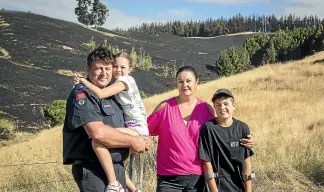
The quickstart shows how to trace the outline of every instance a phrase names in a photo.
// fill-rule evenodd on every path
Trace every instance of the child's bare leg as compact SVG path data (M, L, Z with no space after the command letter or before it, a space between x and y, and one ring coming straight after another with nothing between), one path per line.
M132 192L136 190L136 187L131 180L128 175L127 173L126 175L126 186L128 190L128 191Z
M108 150L105 146L100 143L93 141L92 142L92 146L105 172L107 177L108 183L112 184L116 184L117 182L116 176L115 174L111 156Z
M139 136L139 133L133 129L129 128L116 128L118 131L129 134L135 136Z
M127 173L126 176L126 186L129 191L131 191L131 192L136 190L136 187L129 177ZM134 136L138 136L139 134L138 132L132 129L128 128L117 128L117 130L121 131L121 132L129 134ZM131 149L130 148L129 154L132 154L134 151Z

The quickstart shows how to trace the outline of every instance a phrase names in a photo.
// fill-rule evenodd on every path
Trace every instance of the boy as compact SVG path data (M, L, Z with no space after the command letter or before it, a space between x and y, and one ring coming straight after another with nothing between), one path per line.
M233 118L233 113L235 109L235 103L233 94L227 89L220 89L215 92L212 98L217 117L215 119L207 121L202 127L199 140L199 157L203 162L204 175L210 192L237 191L248 192L252 192L252 180L255 176L251 171L251 161L250 157L254 153L250 150L240 146L240 139L245 138L250 134L248 125L243 122Z

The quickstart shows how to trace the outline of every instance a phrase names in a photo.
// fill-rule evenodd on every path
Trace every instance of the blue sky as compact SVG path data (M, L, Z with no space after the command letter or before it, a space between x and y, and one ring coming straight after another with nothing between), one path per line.
M263 6L267 3L262 3L245 4L239 3L235 4L217 3L206 3L186 1L164 1L132 0L114 0L108 1L106 0L107 3L114 7L124 11L126 13L132 15L136 15L140 17L144 17L153 18L157 16L157 14L169 13L180 18L188 19L190 18L203 20L209 17L220 17L222 16L229 17L239 12L246 15L253 13L261 14L266 13L271 13L278 12L277 6Z
M100 0L110 8L110 15L103 26L110 29L117 28L126 28L131 26L140 24L144 22L176 20L204 20L209 17L216 18L223 16L229 17L238 13L245 15L250 15L254 13L259 14L274 14L279 16L283 14L292 13L296 15L302 16L311 14L315 14L324 18L324 0L239 0ZM70 21L77 22L74 10L77 4L76 0L0 0L0 8L15 10L27 11Z

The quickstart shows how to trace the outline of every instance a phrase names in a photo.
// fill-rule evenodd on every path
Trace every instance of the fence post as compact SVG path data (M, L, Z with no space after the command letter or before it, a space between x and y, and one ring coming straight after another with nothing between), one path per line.
M133 153L130 155L129 170L129 176L131 180L134 184L136 186L137 186L136 173L136 167L135 163L136 159L135 160L136 154L137 153Z
M129 172L129 176L132 181L137 188L142 190L143 184L144 165L144 154L138 153L133 153L130 155Z

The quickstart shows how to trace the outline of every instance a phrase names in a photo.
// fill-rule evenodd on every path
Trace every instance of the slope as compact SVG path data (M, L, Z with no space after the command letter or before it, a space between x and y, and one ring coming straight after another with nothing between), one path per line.
M255 154L253 158L253 169L256 173L258 178L254 183L255 192L280 191L324 191L324 147L324 127L323 110L324 100L323 96L324 88L324 67L323 63L312 64L316 61L324 61L324 51L299 61L282 64L267 65L238 75L213 81L198 86L198 97L209 102L213 93L217 88L226 87L232 90L236 98L237 106L235 117L247 122L256 139ZM0 148L0 173L7 176L1 178L0 189L19 191L76 191L76 186L71 177L70 166L61 166L62 156L62 127L44 131L30 141ZM154 165L155 149L146 155L145 166L144 191L154 191L156 182ZM177 94L176 89L170 92L145 99L145 104L149 115L159 102Z
M1 68L0 77L1 81L0 86L0 111L3 111L2 117L14 118L19 120L19 127L26 127L25 122L41 123L43 120L42 108L54 100L66 98L71 88L71 75L74 72L80 72L85 71L85 60L88 50L83 44L87 42L92 38L96 41L98 46L106 38L109 44L125 49L129 50L134 46L137 50L141 47L152 56L153 64L153 68L149 72L137 70L133 74L138 84L139 89L149 94L156 94L170 90L173 83L173 78L169 76L165 78L158 74L162 72L162 66L167 64L171 66L174 60L178 66L184 64L192 65L196 67L200 73L202 81L215 79L217 76L208 72L205 67L206 64L213 64L216 57L220 50L233 45L241 44L249 36L229 37L224 37L220 39L210 40L186 39L170 35L157 36L138 33L124 33L120 34L96 31L71 22L64 21L30 13L10 11L0 11L0 70ZM32 126L28 125L29 128L37 128L37 125Z

